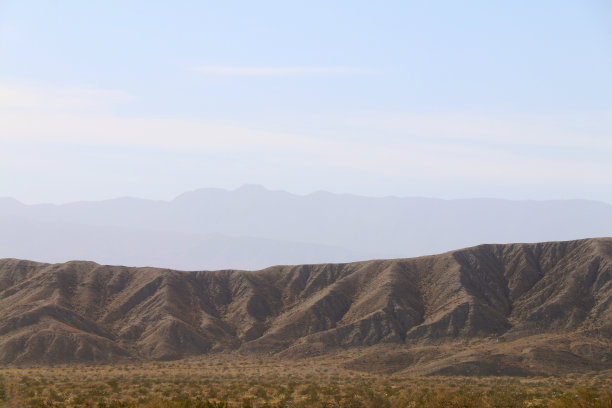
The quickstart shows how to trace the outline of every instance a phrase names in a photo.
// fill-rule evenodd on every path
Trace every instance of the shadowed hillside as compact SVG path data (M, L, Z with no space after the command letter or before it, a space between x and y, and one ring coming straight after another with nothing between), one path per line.
M600 370L612 366L612 238L532 244L483 245L427 257L337 264L278 266L254 272L228 270L185 272L164 269L103 266L90 262L77 261L60 264L45 264L12 259L0 259L0 363L110 362L130 359L167 360L214 352L236 351L251 354L275 354L282 358L330 354L345 356L348 367L378 371L412 370L416 373L521 374Z

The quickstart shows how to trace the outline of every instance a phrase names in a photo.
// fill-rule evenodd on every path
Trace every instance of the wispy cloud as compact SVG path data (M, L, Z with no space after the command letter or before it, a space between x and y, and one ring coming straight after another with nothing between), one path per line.
M0 142L31 142L70 146L80 145L140 148L179 152L200 152L256 158L257 163L275 163L276 170L300 167L304 169L321 168L337 175L353 172L363 172L392 178L401 175L418 175L419 179L486 182L493 177L498 181L555 182L589 182L609 183L612 165L609 160L595 160L591 157L560 157L522 150L510 150L486 143L476 143L501 135L501 140L523 142L529 138L554 146L559 139L568 147L580 146L576 135L592 133L582 127L587 121L571 122L579 129L568 134L556 128L548 129L549 123L529 122L536 134L528 132L524 126L515 127L516 120L507 121L497 118L490 124L480 118L445 116L418 118L372 118L353 124L369 136L360 138L317 137L286 132L276 132L209 122L193 118L167 117L144 117L115 114L107 107L130 96L118 91L74 88L58 89L13 86L7 87L0 84ZM595 137L586 144L600 150L611 147L604 137ZM407 137L386 137L387 128L395 129ZM456 137L457 143L440 143L439 139ZM425 137L410 137L410 133Z
M190 71L211 76L241 76L264 77L283 77L306 76L350 75L364 75L377 73L377 71L373 69L354 67L338 66L250 66L252 67L197 64L189 64L184 67Z
M31 83L24 83L12 80L13 81L0 81L0 110L10 111L21 110L50 112L81 111L93 110L97 112L104 110L119 103L133 99L132 95L120 90L105 89L77 86L65 87L43 86Z

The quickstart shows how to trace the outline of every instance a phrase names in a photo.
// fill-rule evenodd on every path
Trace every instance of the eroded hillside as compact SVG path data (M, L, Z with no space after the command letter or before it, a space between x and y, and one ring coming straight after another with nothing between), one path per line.
M164 269L105 266L79 260L62 264L47 264L11 259L0 260L0 363L112 362L130 359L147 360L168 360L214 352L234 351L250 354L274 354L284 359L325 354L346 355L347 365L369 370L412 370L416 373L549 373L609 369L612 365L612 238L531 244L484 245L426 257L338 264L278 266L254 272L228 270L185 272Z

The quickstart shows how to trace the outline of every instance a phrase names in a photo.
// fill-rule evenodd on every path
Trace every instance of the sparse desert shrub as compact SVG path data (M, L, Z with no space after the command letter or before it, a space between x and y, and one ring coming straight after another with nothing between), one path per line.
M354 395L351 395L344 399L340 401L339 406L342 408L365 408L365 404L358 398Z
M171 365L134 365L127 370L123 367L99 366L89 368L57 367L36 370L0 367L0 399L0 407L41 407L66 408L70 407L107 408L238 408L245 406L256 408L467 408L475 407L536 408L612 408L612 380L611 376L559 378L505 378L425 377L405 378L352 372L326 365L333 375L317 375L325 370L313 368L313 364L269 364L259 367L251 363L227 363L219 370L211 369L212 364L189 365L176 362Z
M264 399L268 399L268 395L266 390L264 387L260 386L256 388L253 394L257 397L266 400Z
M567 408L571 407L580 408L608 408L612 407L612 394L600 395L592 388L581 387L572 391L564 393L550 405L554 408Z
M113 392L118 392L119 390L119 383L117 379L116 378L112 378L114 379L111 379L106 382Z
M106 402L102 402L98 403L97 407L100 408L128 408L137 407L136 403L114 400L112 401Z

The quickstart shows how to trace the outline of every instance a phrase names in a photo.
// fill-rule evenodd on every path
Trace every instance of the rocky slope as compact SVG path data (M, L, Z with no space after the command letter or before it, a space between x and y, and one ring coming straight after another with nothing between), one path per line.
M35 364L79 362L112 362L128 359L165 360L222 351L272 355L282 358L328 355L345 356L348 367L385 371L410 371L415 373L542 374L612 369L612 238L571 241L530 244L484 245L426 257L338 264L278 266L254 272L229 270L183 272L165 269L104 266L91 262L77 261L60 264L45 264L13 259L0 259L0 363Z

